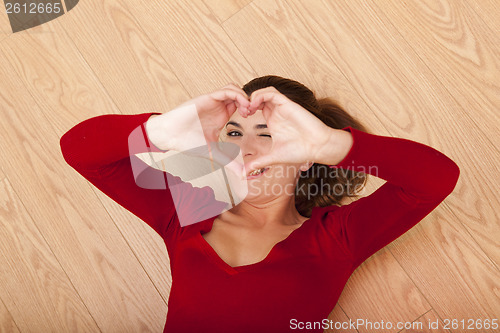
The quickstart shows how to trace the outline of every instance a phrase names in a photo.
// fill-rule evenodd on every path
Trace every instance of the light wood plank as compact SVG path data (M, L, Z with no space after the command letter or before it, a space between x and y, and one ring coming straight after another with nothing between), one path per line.
M166 306L152 283L86 181L66 165L59 152L59 138L43 114L53 110L40 108L26 91L26 87L17 79L16 74L5 62L0 62L0 76L6 79L1 93L2 119L0 130L5 136L0 143L0 148L3 153L0 158L4 171L29 212L37 218L37 226L44 237L99 327L104 331L160 331L164 325ZM55 87L67 87L67 95L60 95L60 100L74 101L72 93L75 88L64 77L54 74L45 78L56 81ZM30 63L27 59L23 64L25 72L35 73L39 68L36 62ZM45 59L50 59L50 48Z
M16 333L20 332L10 313L6 307L5 306L2 300L0 298L0 332L11 333Z
M204 0L204 2L210 9L214 14L217 18L220 23L224 22L244 7L249 4L252 0Z
M160 236L151 228L145 223L98 190L94 188L94 191L101 201L109 215L112 216L113 220L124 237L163 299L165 303L167 303L171 288L172 278L170 268L170 261L165 244Z
M500 158L498 151L500 144L500 115L498 111L500 104L500 48L500 39L486 29L477 15L461 2L447 1L429 1L420 3L410 2L406 6L397 1L378 3L382 10L371 7L376 16L386 16L422 58L425 58L427 65L468 114L474 115L472 119L490 143L482 139L478 140L467 133L456 137L457 141L465 139L471 149L466 149L462 156L467 156L462 165L467 166L466 172L475 168L474 163L470 163L471 157L478 163L484 164L490 170L498 169ZM498 247L500 236L500 221L496 213L500 207L500 200L493 194L500 185L500 181L494 172L491 176L492 181L485 184L471 174L461 176L474 190L479 197L491 198L489 204L472 203L466 194L450 201L454 209L460 210L472 218L463 219L465 226L488 255L500 266L500 251ZM483 173L481 178L489 177Z
M113 1L86 2L82 1L78 6L77 10L58 21L59 26L66 31L85 60L119 109L121 113L128 114L151 112L166 112L187 100L189 96L156 47L139 25L134 16L134 7L129 9L125 3ZM109 113L108 109L102 109L101 113ZM88 29L89 25L99 29Z
M10 24L9 19L4 6L3 5L0 9L0 43L5 39L12 35L12 30Z
M500 3L495 0L467 1L461 0L460 3L461 6L467 6L475 11L482 21L488 25L494 36L498 37L500 33L500 22L499 18L500 8ZM475 21L474 25L478 24L482 25L480 21Z
M8 60L14 67L17 75L21 77L38 105L47 110L55 109L47 114L47 121L56 129L61 128L69 123L75 124L82 120L82 116L89 114L95 115L107 113L120 113L115 105L78 52L76 48L72 47L71 40L62 32L52 32L57 20L34 28L34 32L30 30L18 33L3 42L0 46L0 51L3 51L4 59Z
M497 268L457 221L460 217L446 205L434 212L435 221L427 220L420 224L407 234L395 241L395 246L391 247L391 251L407 273L416 284L436 312L442 318L458 319L477 318L497 318L500 307L500 299L498 292L500 288L500 272Z
M0 297L3 301L22 331L57 331L61 332L92 331L98 331L96 324L77 293L46 242L38 231L32 218L23 206L21 201L8 181L4 180L0 184L0 247L0 279L2 283L0 289Z
M416 333L414 332L423 333L450 333L450 330L443 328L445 327L443 322L433 310L431 310L410 324L412 325L407 327L409 328L400 332L405 333Z
M328 323L328 328L323 331L325 333L335 333L340 331L344 333L356 333L359 331L352 328L349 324L351 320L347 316L343 310L340 305L336 305L328 318L329 322Z
M201 2L189 2L181 0L163 1L157 0L145 2L135 0L131 0L128 6L136 18L167 62L180 81L193 97L222 87L232 82L241 85L256 75L242 53L238 50L206 6Z
M105 92L112 96L109 100L116 103L121 113L165 112L188 99L188 95L172 73L162 58L126 8L115 2L101 2L97 3L82 3L74 14L69 15L56 26L62 34L54 43L60 43L57 54L64 59L73 59L73 48L63 46L74 42L96 76L106 87ZM148 226L98 191L95 191L109 214L153 283L167 303L171 282L169 260L164 244L158 235L154 234ZM102 108L93 110L69 109L65 112L73 117L63 121L59 120L54 129L60 135L80 121L100 114L111 113L110 110ZM46 115L50 122L56 123L58 116L57 112L50 112ZM92 26L100 27L98 33L88 29L90 19ZM103 58L103 54L121 54L118 59L114 56ZM30 87L34 90L33 94L42 94L38 87ZM63 28L67 30L69 36L64 35ZM96 88L96 92L104 90Z
M430 77L430 84L423 79L422 73L431 74L412 52L393 29L387 29L385 23L379 20L358 2L351 8L344 2L311 1L306 5L298 1L290 1L290 5L299 18L311 28L311 32L330 57L330 62L336 64L352 85L372 109L376 111L380 122L390 129L391 133L402 137L411 135L418 137L427 132L427 122L440 120L436 116L428 115L426 107L430 109L449 107L460 108L451 98L442 101L441 92L446 99L447 93L436 78ZM437 89L439 93L435 93L424 99L420 98L423 89L430 90ZM361 23L358 17L364 17L369 23ZM465 123L473 123L468 117L462 117ZM440 143L439 139L426 143ZM367 35L371 30L373 35L368 38ZM404 49L399 51L396 46ZM319 22L313 22L313 18Z
M488 136L492 144L496 147L500 147L500 115L498 111L500 104L500 49L500 37L488 29L472 10L461 1L443 0L412 1L405 3L396 0L377 2L380 9L376 10L375 3L368 4L378 18L385 16L424 61L429 68L450 92L463 108L475 115L472 119Z
M389 322L394 323L411 321L432 308L412 281L387 249L383 249L360 266L350 278L339 300L339 304L352 321L363 320L371 322ZM364 326L357 327L359 332L371 332ZM391 332L399 331L395 327L384 331Z
M354 86L372 107L379 110L378 116L384 124L389 127L392 135L418 141L436 148L457 162L462 171L455 193L446 202L461 216L467 216L463 220L475 238L485 251L495 262L500 263L500 252L497 245L500 233L496 211L500 205L498 198L492 194L499 185L494 167L500 160L500 153L491 144L489 138L476 126L469 113L464 110L449 93L441 83L401 37L393 27L389 25L366 3L312 1L306 6L299 2L293 4L297 13L309 18L310 26L314 24L316 35L335 62L351 80ZM488 198L490 204L484 205L472 198ZM478 167L482 170L480 175L475 171ZM485 177L492 182L483 182Z

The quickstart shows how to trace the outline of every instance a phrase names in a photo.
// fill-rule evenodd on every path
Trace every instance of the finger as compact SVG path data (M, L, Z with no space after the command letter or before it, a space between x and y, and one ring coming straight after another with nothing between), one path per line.
M261 104L260 105L253 108L249 108L247 113L249 116L255 114L257 110L264 110L265 106L265 104L263 103Z
M246 92L234 83L232 83L224 87L224 89L229 89L238 93L242 94L245 98L245 99L249 101L249 98ZM246 117L248 112L248 108L249 102L248 105L241 105L237 104L237 108L239 109L240 113L243 117Z
M289 100L287 98L273 87L268 87L257 91L252 94L249 108L251 112L259 109L263 109L264 105L266 104L274 106L284 104ZM268 88L273 88L269 90Z
M249 112L248 109L249 108L243 107L236 101L233 103L235 107L234 111L233 109L231 109L230 114L231 116L237 109L241 116L245 118L247 117ZM230 110L229 108L228 110Z
M245 91L236 84L234 83L230 83L223 88L226 89L230 89L238 92L242 94L249 100L249 97Z
M238 103L240 107L241 108L246 110L250 104L249 100L247 99L245 95L238 91L237 91L230 89L224 89L216 91L209 95L216 100L222 102L231 101L238 102Z
M247 117L249 112L247 108L241 106L238 102L234 101L226 101L226 108L228 112L228 116L230 117L232 116L234 112L238 111L238 112L241 116L245 118Z
M249 104L249 102L245 95L238 91L231 89L228 88L224 89L218 90L210 94L210 96L216 100L221 102L228 101L237 101L243 105L246 104L244 103Z
M263 88L253 91L250 97L250 102L258 96L267 93L280 93L276 88L272 86L268 86L268 87Z
M248 108L250 104L250 99L247 93L241 88L237 85L233 83L232 83L228 85L223 88L230 89L239 93L243 94L248 102L246 105L239 105L239 103L237 103L237 109L242 117L247 118L250 114L250 112Z
M238 108L238 104L233 102L226 104L226 108L229 114L230 117Z

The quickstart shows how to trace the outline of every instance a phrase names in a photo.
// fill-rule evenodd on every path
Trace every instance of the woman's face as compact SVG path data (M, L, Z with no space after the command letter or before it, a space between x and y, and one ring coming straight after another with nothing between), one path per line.
M272 143L272 138L261 110L258 110L254 115L244 118L237 112L233 114L221 132L221 141L235 144L239 146L245 164L246 164L271 151ZM248 194L245 199L246 201L261 202L265 202L276 197L286 195L290 196L294 194L299 174L299 164L275 164L277 165L267 166L260 170L247 170L247 177ZM254 171L254 174L248 174Z

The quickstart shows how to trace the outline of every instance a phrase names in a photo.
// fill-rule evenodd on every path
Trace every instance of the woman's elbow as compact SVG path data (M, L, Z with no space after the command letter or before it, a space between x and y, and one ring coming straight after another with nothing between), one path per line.
M442 191L441 196L443 200L451 194L455 188L459 178L460 174L460 169L456 163L450 159L450 163L440 180L441 186Z
M85 159L81 152L82 148L81 145L70 130L63 135L60 139L59 143L61 152L64 159L66 163L78 171L81 169L85 169L86 164Z
M74 161L73 162L71 151L72 151L69 136L69 132L66 132L60 139L59 143L61 152L64 159L69 165L72 165Z

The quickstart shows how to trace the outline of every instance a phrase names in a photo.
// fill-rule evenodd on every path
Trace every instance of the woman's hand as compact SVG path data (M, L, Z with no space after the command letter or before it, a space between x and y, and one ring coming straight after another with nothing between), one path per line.
M246 116L251 116L257 109L262 111L272 138L272 147L269 153L252 161L245 169L254 170L275 164L302 163L308 168L312 163L336 164L342 160L342 151L350 151L349 141L350 133L332 128L326 125L310 112L286 97L273 87L268 87L254 92L251 97L251 102ZM344 149L339 149L341 145Z
M163 150L186 151L198 147L206 145L210 142L217 142L219 134L222 129L233 113L237 110L243 115L247 113L247 110L250 103L245 92L234 84L231 84L223 88L212 93L200 96L188 101L171 111L155 117L151 117L146 124L146 128L149 138L154 145Z
M151 116L146 125L146 129L149 140L157 147L163 150L171 150L196 156L214 161L222 166L226 166L238 176L243 175L243 160L238 157L239 148L228 144L221 147L218 143L219 134L233 113L237 110L241 115L246 115L250 103L245 92L233 83L215 92L197 97L182 104L173 110L158 116Z

